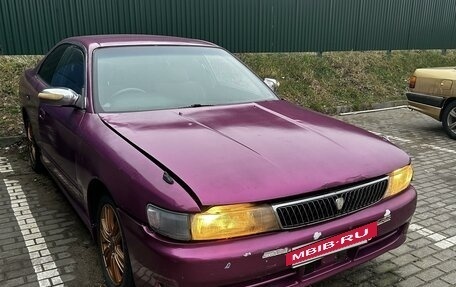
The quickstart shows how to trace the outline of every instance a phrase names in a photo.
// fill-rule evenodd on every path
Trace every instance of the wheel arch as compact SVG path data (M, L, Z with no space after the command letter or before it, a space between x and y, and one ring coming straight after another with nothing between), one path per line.
M28 113L27 112L24 106L23 108L22 106L21 110L22 118L25 124L25 121L29 119Z
M25 107L21 107L21 113L23 122L24 132L26 133L27 124L31 124L30 121L30 117Z
M114 201L108 189L104 183L98 178L93 178L90 182L87 189L87 208L89 217L92 236L96 239L96 220L99 202L103 196L108 196Z
M442 117L445 110L448 105L453 102L456 101L456 97L450 97L448 98L444 101L444 102L442 107L440 111L439 120L442 121Z

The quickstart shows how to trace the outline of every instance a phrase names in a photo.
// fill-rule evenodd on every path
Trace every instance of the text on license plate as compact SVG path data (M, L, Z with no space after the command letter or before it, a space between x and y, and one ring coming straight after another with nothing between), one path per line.
M349 247L359 245L366 242L377 235L377 222L372 222L372 223L359 227L335 236L313 243L287 253L286 258L286 265L289 266L303 263L310 260L330 254Z

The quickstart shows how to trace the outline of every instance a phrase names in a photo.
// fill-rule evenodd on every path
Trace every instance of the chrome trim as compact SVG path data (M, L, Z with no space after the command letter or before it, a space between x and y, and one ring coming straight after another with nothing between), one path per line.
M286 202L271 205L273 209L275 215L281 229L284 230L289 230L298 228L300 227L285 227L283 226L277 211L278 208L292 206L290 205L295 205L313 201L330 197L335 196L349 192L353 190L363 188L387 180L389 183L389 176L384 176L384 177L362 184L354 186L349 187L338 191L332 192L317 196L305 198L303 199ZM353 213L371 206L377 202L366 206L360 209L354 211L330 218L309 224L310 225L320 223ZM387 187L382 197L383 199L387 191ZM306 225L304 223L301 227Z

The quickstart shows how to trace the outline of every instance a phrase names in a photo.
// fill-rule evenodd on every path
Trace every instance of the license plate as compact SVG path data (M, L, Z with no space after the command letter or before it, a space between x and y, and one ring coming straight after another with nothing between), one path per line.
M296 249L286 254L286 266L298 267L310 261L313 261L319 258L345 249L354 247L365 243L377 235L377 222L372 222L372 223L356 228L338 235L315 242Z

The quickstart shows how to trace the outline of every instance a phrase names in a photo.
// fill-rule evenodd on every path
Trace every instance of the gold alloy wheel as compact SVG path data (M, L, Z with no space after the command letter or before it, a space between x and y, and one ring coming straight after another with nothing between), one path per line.
M121 230L117 216L112 206L106 203L102 208L100 215L100 239L100 243L103 261L106 271L109 276L111 281L117 286L121 284L125 274L125 260L124 253Z
M31 125L32 124L28 124L27 127L27 137L28 141L29 157L31 164L34 165L36 161L36 149L34 143L32 130Z

